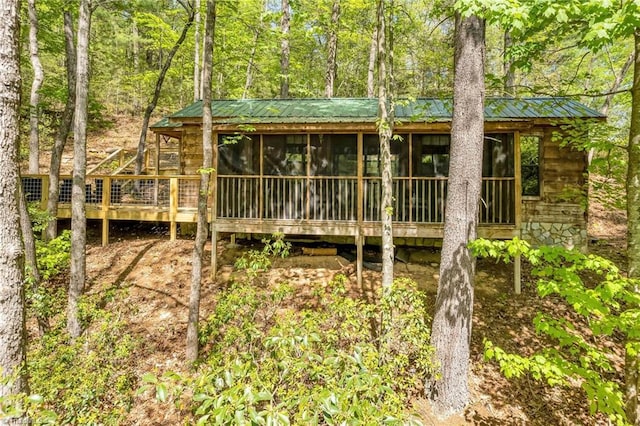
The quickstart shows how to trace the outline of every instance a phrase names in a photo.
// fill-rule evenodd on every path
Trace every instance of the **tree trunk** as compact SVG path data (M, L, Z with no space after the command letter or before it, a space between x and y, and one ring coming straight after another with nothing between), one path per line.
M18 170L19 122L20 96L21 90L19 35L19 0L6 0L0 3L0 81L0 167L0 242L0 371L3 379L15 375L15 379L8 382L0 381L0 398L27 390L27 379L22 368L25 362L26 343L23 274L24 254L20 236L18 202L17 198L19 178Z
M615 79L606 97L602 107L600 111L603 115L607 115L608 110L615 95L627 74L634 62L635 52L632 52L627 59L622 68L619 74L617 74ZM591 148L588 153L588 164L590 165L593 159L597 152L595 148Z
M152 100L147 107L144 114L141 132L138 144L135 165L135 174L138 175L142 173L146 137L151 115L155 109L160 95L163 83L172 61L177 51L184 41L189 30L194 20L195 13L193 8L187 11L189 14L188 19L184 26L180 36L171 50L159 73L156 83Z
M259 39L260 33L260 29L254 29L254 36L253 43L250 54L249 59L247 66L246 73L245 84L242 96L242 99L246 99L248 95L250 89L253 83L253 70L256 52L257 50L257 44Z
M375 68L377 55L378 45L378 25L375 25L373 33L370 48L369 60L367 80L367 97L372 99L375 95Z
M334 88L336 75L337 61L336 63L337 51L338 28L340 13L340 0L334 0L332 8L331 22L330 24L328 38L328 45L327 68L325 80L325 96L331 99L334 95Z
M29 47L30 59L34 74L31 88L29 108L30 139L29 164L28 170L30 174L39 174L39 169L39 91L43 83L44 77L43 69L39 58L37 34L38 32L38 21L35 0L28 0L29 32Z
M86 275L86 211L85 200L86 162L86 136L88 113L89 57L89 45L91 18L91 0L81 0L78 22L76 84L76 95L74 129L74 150L71 225L72 230L71 247L70 281L68 296L67 321L67 330L72 338L78 338L82 331L78 316L78 301L83 291Z
M200 16L201 0L195 0L194 7L195 13L194 17L195 21L194 42L194 72L193 76L194 92L194 96L193 98L194 102L200 99L202 95L200 78L201 74L200 63Z
M633 82L631 90L632 98L628 152L628 164L626 185L627 195L627 218L628 222L627 241L628 267L628 276L635 279L640 278L640 28L636 28L634 34L634 65ZM626 411L629 422L634 425L640 424L640 397L638 393L640 384L640 355L638 351L640 347L640 342L636 339L628 339L626 346L625 373Z
M503 65L504 79L504 91L507 96L516 96L515 79L515 68L513 62L513 60L507 57L509 49L511 48L513 44L510 32L505 29L504 36Z
M290 13L289 0L281 0L282 15L281 20L281 31L282 35L281 44L280 74L281 72L280 81L280 98L289 98L289 76L290 54L289 38L290 22Z
M51 154L51 160L49 172L49 182L47 206L48 215L53 218L47 225L45 233L45 238L48 242L57 236L57 211L59 191L59 176L61 165L62 156L73 121L74 117L75 98L76 88L76 56L73 23L73 19L69 10L64 10L64 17L65 48L66 56L67 92L67 99L55 139Z
M25 255L25 265L24 276L29 284L32 293L36 293L41 284L42 279L37 266L36 249L32 223L28 211L28 206L22 185L18 185L18 202L20 221L20 226ZM36 311L36 317L41 337L49 328L48 318L41 315Z
M140 70L140 42L139 31L135 17L132 17L132 45L133 63L134 73L139 76ZM140 113L141 109L141 86L140 81L136 78L135 88L135 92L133 95L133 115L136 116Z
M467 247L468 242L476 238L477 233L478 213L481 191L484 113L484 22L476 16L461 18L460 14L456 14L454 72L454 93L449 172L443 245L441 254L440 278L437 293L431 340L441 372L441 378L428 386L430 397L434 403L434 409L443 416L462 410L469 402L468 373L474 289L475 260Z
M197 229L192 260L192 268L187 335L187 344L186 355L187 361L192 362L198 358L198 332L200 293L203 266L204 248L208 237L207 218L207 202L209 195L209 184L211 179L213 162L212 127L211 94L212 90L212 55L216 15L215 14L215 0L207 0L207 8L205 26L205 43L203 63L203 161L198 199ZM211 243L215 245L215 240Z
M377 42L379 110L379 123L378 128L380 148L381 178L382 176L381 213L382 239L382 285L383 291L387 291L392 287L393 280L394 251L392 226L393 208L391 153L390 145L393 132L393 114L387 94L388 77L386 72L387 66L387 57L386 33L384 0L379 0L377 8L377 29L378 38Z

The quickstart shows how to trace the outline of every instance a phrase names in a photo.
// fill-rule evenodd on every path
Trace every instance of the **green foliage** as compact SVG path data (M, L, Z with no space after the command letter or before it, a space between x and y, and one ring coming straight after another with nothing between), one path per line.
M28 213L32 223L32 228L35 235L38 235L44 231L48 225L49 222L56 219L54 217L50 216L46 210L42 210L39 206L39 202L32 202L27 204Z
M37 264L43 280L48 280L59 274L69 266L70 258L71 238L71 234L69 230L64 230L59 236L48 242L40 240L36 240L36 252Z
M235 268L246 271L248 277L255 278L259 272L268 269L271 265L271 259L277 257L286 258L289 254L291 243L284 241L284 234L278 233L273 233L271 239L262 239L264 246L262 250L256 250L252 249L247 252L235 262Z
M405 411L411 393L422 391L423 380L434 371L431 359L432 349L428 346L429 330L423 297L410 280L399 280L378 305L346 296L345 277L340 275L326 286L318 284L314 289L315 308L296 311L287 307L292 305L295 297L291 286L282 284L271 290L257 288L248 282L237 283L221 294L215 310L202 329L201 340L208 348L194 377L181 377L171 372L160 378L145 374L146 389L152 389L160 401L172 400L179 405L190 408L198 424L420 424L417 420Z
M18 419L17 424L20 424L20 420L27 418L35 424L42 425L51 425L56 424L57 418L56 413L44 407L44 401L42 396L37 394L28 395L23 393L0 396L0 422L7 422L7 424L15 424L10 422ZM15 377L4 377L0 379L0 385L9 387L14 383Z
M46 411L39 411L40 415L56 413L56 424L93 424L116 425L121 423L132 402L134 381L134 376L130 366L135 345L133 339L125 331L125 324L119 319L117 314L97 309L94 301L84 299L85 320L89 315L93 320L89 329L80 337L74 341L70 340L62 322L50 332L46 334L29 348L27 368L29 372L31 392L39 396Z
M626 424L623 395L620 385L612 376L614 367L611 361L612 349L602 342L604 336L623 335L628 339L626 351L635 351L640 333L640 295L635 291L639 282L624 277L612 262L604 258L558 247L547 247L533 248L521 240L515 239L511 241L499 241L477 240L471 243L471 248L476 256L488 256L507 261L519 253L533 265L533 274L539 278L537 286L540 297L558 296L565 300L579 319L572 320L550 314L538 313L534 320L534 325L537 332L550 337L555 343L530 356L523 356L507 353L490 342L485 342L485 356L498 362L505 377L519 377L526 373L537 380L544 380L550 385L563 385L577 379L589 400L591 413L602 412L618 425ZM598 282L595 286L589 286L585 281L586 276ZM588 329L586 333L580 331L580 327Z

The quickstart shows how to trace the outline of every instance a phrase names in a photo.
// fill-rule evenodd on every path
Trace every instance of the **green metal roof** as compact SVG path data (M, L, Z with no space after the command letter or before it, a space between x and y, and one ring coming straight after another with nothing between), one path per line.
M212 100L212 112L214 122L219 124L295 123L336 123L373 122L377 121L378 101L374 98L327 98L323 99L269 99L235 100ZM582 118L606 118L603 114L572 99L556 97L545 98L487 98L485 102L485 121L496 121L527 120L536 118L559 119ZM420 98L396 102L396 118L401 121L418 122L451 121L452 103L451 99ZM151 126L155 128L170 127L184 119L202 117L202 102L198 101L192 104Z

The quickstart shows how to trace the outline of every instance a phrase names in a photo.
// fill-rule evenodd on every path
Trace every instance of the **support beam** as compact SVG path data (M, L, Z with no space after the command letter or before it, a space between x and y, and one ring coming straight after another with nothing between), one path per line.
M211 231L211 264L210 277L212 281L216 281L215 280L217 269L217 230L215 226L212 226Z
M170 218L170 240L174 242L177 238L177 225L176 218L178 210L178 178L170 178L170 210L169 214Z
M514 258L514 286L515 294L521 294L521 255L516 255Z
M110 177L106 177L103 181L102 192L102 202L101 206L102 224L102 247L107 246L109 242L109 220L108 218L109 208L111 201L111 191L112 181Z
M363 264L363 253L364 237L361 233L359 229L356 231L355 240L357 252L356 255L356 265L357 285L361 288L363 284L362 280Z

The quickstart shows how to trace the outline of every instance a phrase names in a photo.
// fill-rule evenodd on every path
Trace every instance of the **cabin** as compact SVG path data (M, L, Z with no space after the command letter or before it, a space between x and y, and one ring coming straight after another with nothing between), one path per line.
M214 155L209 217L214 239L218 233L245 234L270 234L276 232L354 243L360 251L365 243L377 244L381 236L381 188L379 142L377 132L378 99L313 99L216 100L212 102ZM588 136L579 123L606 118L602 114L568 98L487 98L485 104L485 132L482 165L483 172L478 235L489 238L506 239L518 236L536 245L546 244L585 248L587 243L587 153L574 148L569 139ZM150 126L156 137L146 150L143 176L126 173L127 162L109 173L91 170L87 177L87 217L103 220L103 243L108 239L109 220L140 220L170 222L172 239L179 223L195 223L199 174L202 163L202 102L196 102ZM443 236L449 160L452 102L446 99L415 99L396 102L395 131L392 144L394 238L397 246L438 246ZM46 176L27 176L29 185L38 184L36 189L25 188L32 200L46 201ZM59 217L70 217L70 177L61 179Z

